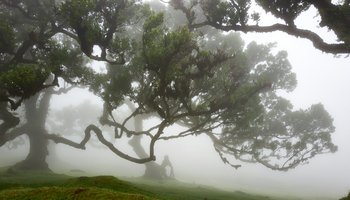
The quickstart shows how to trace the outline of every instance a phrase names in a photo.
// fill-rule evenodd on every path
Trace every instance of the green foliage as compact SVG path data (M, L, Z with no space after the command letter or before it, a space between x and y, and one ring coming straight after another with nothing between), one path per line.
M205 1L201 0L201 5L206 12L207 12L206 16L211 20L209 21L215 21L221 24L229 25L233 25L237 24L244 25L247 23L249 17L248 12L248 10L250 7L251 2L249 1L244 0L234 1L229 1L231 2L217 0L209 1Z
M264 8L266 10L270 12L275 16L284 20L288 23L290 24L294 24L294 21L299 14L309 8L311 4L309 2L302 0L276 0L272 1L264 0L257 0L258 4Z
M150 69L154 71L162 73L166 73L166 71L176 73L180 72L180 68L176 69L171 63L171 59L178 59L174 62L179 62L187 56L194 47L194 42L191 34L188 29L184 27L172 32L168 32L163 26L163 21L164 15L161 13L157 14L152 14L144 24L143 45L143 55L146 60L146 69Z
M35 65L29 65L31 64L26 65L22 65L17 67L11 70L6 73L2 73L0 76L0 82L3 88L7 90L10 95L19 97L23 96L28 97L36 93L36 88L41 87L49 75L49 71L41 66Z
M102 31L99 25L102 22L100 17L95 15L97 7L97 3L92 0L75 0L73 1L67 1L63 3L60 7L60 14L64 20L67 20L72 28L74 28L77 33L81 47L82 51L88 55L92 53L93 49L93 45L97 44L102 41L103 35Z
M247 61L253 63L257 63L252 70L254 71L253 78L255 80L259 80L263 82L268 80L272 85L270 86L276 89L283 89L287 91L291 91L295 89L297 83L295 74L291 72L291 66L287 58L288 55L286 51L281 51L274 55L270 53L273 48L274 44L269 44L268 46L260 45L252 41L247 47L246 51L248 56Z
M273 96L268 97L264 100L265 108L269 108L262 115L258 115L253 118L254 123L250 123L243 127L237 126L227 127L221 139L224 144L222 148L229 148L238 149L242 151L241 153L235 153L236 158L248 159L249 152L255 152L250 156L252 160L260 163L272 169L286 170L295 167L299 164L306 161L318 154L337 151L337 147L331 142L330 133L334 132L334 128L332 124L332 119L321 104L313 105L308 110L291 111L291 105L287 100ZM285 160L286 158L287 162L279 164L276 160ZM276 161L272 161L275 157Z
M12 52L14 48L15 36L14 31L11 27L10 24L8 24L4 17L0 15L0 53L11 52Z
M79 26L79 25L82 21L83 16L86 16L92 13L92 11L96 8L96 4L94 0L75 0L71 1L66 1L60 6L61 12L65 14L64 16L66 16L69 21L70 25L74 27Z
M350 192L347 197L344 197L338 200L349 200L350 198Z
M201 0L200 4L202 11L195 13L197 14L203 11L208 24L213 27L227 31L230 30L248 32L268 32L281 31L291 35L307 39L311 41L317 49L326 52L336 54L344 53L347 54L350 52L349 43L350 34L349 23L349 16L350 6L349 1L319 1L297 0L259 0L255 1L249 0L233 0L229 1L221 0ZM296 18L304 12L308 11L312 5L317 10L321 19L316 25L323 27L327 27L335 33L339 42L335 43L329 43L323 41L326 39L310 28L299 28L295 23ZM268 25L259 25L263 14L260 10L261 7L266 13L270 13L277 19L283 19L282 23L278 22ZM251 6L252 2L257 4L260 8L256 6ZM178 7L174 6L175 9L182 10Z
M119 107L122 103L126 96L130 95L131 91L132 76L131 72L127 69L122 68L124 67L115 66L111 66L109 67L114 69L110 69L110 71L114 71L114 73L112 72L108 74L106 78L108 79L108 81L103 83L103 88L102 99L110 105L109 109L114 109Z

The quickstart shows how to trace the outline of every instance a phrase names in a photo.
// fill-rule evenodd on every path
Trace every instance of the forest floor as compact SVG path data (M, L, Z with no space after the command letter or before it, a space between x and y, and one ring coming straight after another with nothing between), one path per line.
M35 172L18 172L11 174L6 173L4 168L0 170L0 200L15 200L19 199L38 200L46 199L55 200L81 200L92 199L101 200L106 199L129 200L292 200L292 199L277 197L270 197L245 193L240 191L230 192L220 190L210 187L199 185L185 183L174 180L160 181L153 181L140 178L128 178L122 180L112 176L76 177L51 173Z

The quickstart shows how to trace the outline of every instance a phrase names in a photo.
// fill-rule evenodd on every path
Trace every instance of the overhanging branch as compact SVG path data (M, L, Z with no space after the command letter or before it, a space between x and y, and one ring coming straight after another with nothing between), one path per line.
M207 24L221 30L228 31L241 31L245 33L249 32L266 33L278 31L281 31L294 36L310 40L313 43L314 47L324 52L336 54L342 54L340 53L349 54L350 52L350 45L343 43L330 44L323 41L323 39L317 34L309 30L301 29L294 27L282 24L277 23L273 25L268 26L248 25L244 26L238 25L227 25L229 26L219 24L214 22L207 22Z

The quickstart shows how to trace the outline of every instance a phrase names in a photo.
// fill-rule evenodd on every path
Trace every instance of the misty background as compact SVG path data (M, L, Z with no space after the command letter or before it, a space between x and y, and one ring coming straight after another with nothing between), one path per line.
M160 163L164 156L168 155L174 167L176 179L191 183L208 185L225 189L230 191L235 190L247 191L262 194L312 198L338 198L350 191L350 124L349 116L350 110L350 81L349 77L350 71L350 58L343 56L336 57L331 54L327 54L315 49L309 41L292 37L284 33L254 34L241 34L247 45L251 40L266 44L272 42L277 42L275 50L286 50L292 66L292 71L296 73L298 84L294 92L282 94L292 102L294 109L306 108L315 103L322 103L333 118L336 130L332 138L339 150L334 154L318 155L307 163L285 172L274 171L258 164L251 164L232 161L243 166L237 170L223 163L213 148L209 139L205 135L193 136L167 141L159 141L155 149L158 163ZM57 173L66 173L73 169L79 169L84 171L83 175L112 175L120 177L135 177L143 175L144 165L130 162L119 158L96 142L91 141L86 150L80 150L59 144L52 144L48 160L50 168ZM68 93L53 97L51 101L49 120L54 118L59 110L65 108L71 111L75 109L77 113L96 118L91 121L98 121L102 107L102 101L84 89L74 89ZM16 149L9 149L6 145L0 148L1 161L0 166L9 166L25 158L28 152L29 144L25 142ZM83 137L83 129L78 129L65 137L78 141ZM120 146L134 156L134 153L126 141L118 141L115 145ZM332 32L315 27L315 30L319 31L331 41L335 40ZM312 22L305 21L303 15L298 18L298 25L308 25ZM120 109L120 114L126 116L129 110L125 107ZM314 16L310 19L318 20L312 10L307 15ZM97 68L104 68L100 63L91 63ZM168 131L182 129L178 126L172 126ZM16 139L18 143L23 143L23 135L21 139ZM150 125L153 121L147 120L145 126Z

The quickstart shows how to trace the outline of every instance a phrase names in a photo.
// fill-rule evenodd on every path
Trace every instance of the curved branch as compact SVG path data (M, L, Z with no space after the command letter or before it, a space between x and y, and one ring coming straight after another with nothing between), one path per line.
M141 164L155 160L154 151L154 144L156 139L152 139L150 147L150 156L146 158L136 158L128 155L122 152L111 143L105 139L103 135L101 130L96 126L91 124L85 130L85 136L81 142L79 143L70 140L54 134L48 134L45 136L49 139L50 139L56 143L60 143L65 144L79 149L83 149L87 148L85 146L91 137L91 132L95 133L99 141L110 149L113 153L122 158L128 160L132 162Z
M153 138L153 135L149 132L157 128L159 128L159 125L152 127L146 131L132 131L127 128L123 125L117 122L116 121L111 113L109 114L113 119L113 121L104 117L101 119L103 123L102 123L103 125L114 126L116 128L118 128L122 131L120 132L124 132L128 135L146 135L150 137L151 138Z
M350 46L347 41L340 43L332 43L334 44L327 43L316 33L309 30L300 29L295 26L291 26L278 23L269 26L249 25L244 24L244 25L235 24L229 25L225 25L221 23L217 23L216 21L211 21L209 16L207 16L207 21L202 22L195 24L190 23L190 28L193 29L203 27L208 25L221 30L228 31L241 31L245 33L250 32L266 33L270 32L281 31L293 36L302 38L307 39L313 43L314 47L324 52L335 54L342 54L340 53L349 54L350 52ZM317 9L321 10L322 18L327 18L329 21L333 15L330 14L339 11L339 17L337 14L337 22L341 23L341 26L335 25L328 23L332 26L330 28L335 31L338 36L340 36L338 32L350 33L347 29L343 30L345 25L349 24L350 17L349 19L339 8L328 1L324 0L309 0ZM189 15L190 9L184 6L182 1L175 1L171 3L173 7L183 12L187 18L189 22L193 22L192 15Z
M331 44L324 42L322 38L317 34L309 30L301 29L294 27L282 24L277 23L269 26L249 25L244 26L238 25L227 25L229 26L219 24L214 22L207 22L200 25L209 25L221 30L228 31L241 31L245 33L249 32L266 33L278 31L281 31L294 36L310 40L313 43L314 47L324 52L336 54L344 53L345 54L350 54L350 45L343 43Z

